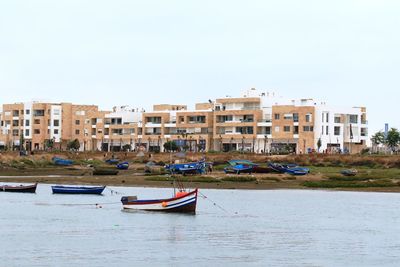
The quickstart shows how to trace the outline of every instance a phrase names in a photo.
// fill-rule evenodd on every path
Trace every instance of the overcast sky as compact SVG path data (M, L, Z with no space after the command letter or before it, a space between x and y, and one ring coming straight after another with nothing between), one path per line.
M315 0L238 1L228 0L197 1L149 0L144 1L124 0L117 1L87 0L0 0L0 103L20 102L36 99L91 104L97 104L104 109L109 109L113 106L128 104L134 107L148 107L155 103L193 103L228 95L235 96L245 89L252 87L276 92L289 98L310 97L323 100L333 105L368 106L370 133L382 128L385 121L396 127L400 126L397 107L400 97L400 1L372 0L339 0L331 1Z

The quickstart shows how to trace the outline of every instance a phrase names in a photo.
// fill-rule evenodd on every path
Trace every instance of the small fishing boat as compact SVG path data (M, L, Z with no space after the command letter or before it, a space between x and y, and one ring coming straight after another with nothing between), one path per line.
M93 171L93 175L116 175L120 172L116 169L106 168L95 168Z
M181 191L177 192L175 196L171 198L163 199L138 200L137 196L125 196L120 199L123 205L123 209L129 210L150 211L159 212L182 213L195 214L197 201L198 189L188 192Z
M52 159L54 164L60 166L69 166L73 164L73 161L72 160L64 159L56 157L52 157L54 158Z
M106 163L111 165L115 165L119 163L119 160L117 159L112 158L110 159L105 160Z
M165 168L169 173L174 174L180 174L184 175L191 174L202 174L206 172L206 168L207 164L203 161L199 161L199 162L186 163L182 164L174 164L166 165Z
M129 163L127 162L121 162L123 163L119 163L116 165L117 169L121 170L125 170L129 169Z
M76 187L78 186L52 186L52 190L53 194L95 194L99 195L102 194L102 193L105 188L105 186L90 187L84 186Z
M268 166L273 170L280 173L287 173L293 175L300 176L308 174L310 171L308 168L302 167L297 166L299 165L293 164L286 164L272 163L268 163Z
M342 170L341 173L343 176L356 176L358 172L356 169L348 169L346 170Z
M0 191L9 192L29 193L36 193L37 183L36 183L32 185L0 185Z
M230 166L225 167L224 170L225 173L233 173L237 174L244 173L253 173L254 171L254 167L258 166L258 164L256 164L250 161L246 160L230 160L232 161L228 161L229 165Z

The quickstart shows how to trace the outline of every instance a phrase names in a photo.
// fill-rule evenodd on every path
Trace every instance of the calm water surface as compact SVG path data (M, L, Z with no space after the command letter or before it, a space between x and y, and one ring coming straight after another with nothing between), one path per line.
M120 195L112 195L107 189L104 196L86 196L52 195L50 185L39 185L36 194L0 193L0 266L182 266L186 265L205 266L400 266L400 194L280 190L276 191L216 190L200 190L227 211L221 210L208 200L199 198L197 216L170 214L121 212ZM171 189L130 188L110 187L127 195L137 195L141 198L171 196ZM79 205L104 203L100 209L92 205Z

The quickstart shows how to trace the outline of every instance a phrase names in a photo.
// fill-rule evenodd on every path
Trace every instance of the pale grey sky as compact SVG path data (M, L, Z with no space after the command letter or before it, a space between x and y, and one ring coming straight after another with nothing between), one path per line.
M116 1L90 0L0 0L0 103L18 102L39 99L79 103L98 104L101 108L108 109L114 105L149 106L154 103L193 103L227 95L237 95L244 89L252 87L275 91L289 98L308 97L324 100L334 105L367 106L369 114L370 133L383 127L384 122L389 122L391 126L400 127L400 123L397 117L397 104L400 98L400 1L372 0L299 1L295 0L258 1L206 0L198 1L148 0L144 1L124 0Z

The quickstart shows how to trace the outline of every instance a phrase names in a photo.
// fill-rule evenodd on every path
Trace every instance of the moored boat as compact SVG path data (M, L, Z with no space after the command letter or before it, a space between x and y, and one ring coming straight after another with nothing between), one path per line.
M165 199L156 199L142 200L138 200L136 196L125 196L120 199L123 205L123 209L130 210L162 212L178 213L182 213L195 214L197 201L198 189L188 192L179 191L174 197Z
M88 187L89 186L52 186L52 190L53 194L98 194L98 195L102 194L102 193L105 188L105 186Z
M29 193L36 193L37 183L36 183L32 185L0 185L0 191L7 192L12 192Z

